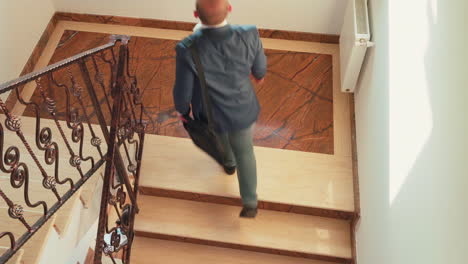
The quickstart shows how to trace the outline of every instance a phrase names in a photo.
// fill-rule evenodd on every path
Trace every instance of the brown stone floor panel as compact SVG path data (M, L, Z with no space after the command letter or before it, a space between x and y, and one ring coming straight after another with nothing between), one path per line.
M272 50L266 50L268 61L268 72L265 84L255 87L262 109L261 114L255 129L254 140L255 145L259 146L329 154L333 154L333 109L332 56L328 55ZM172 101L172 89L175 78L175 46L178 41L151 38L133 37L129 45L131 72L136 72L139 86L143 94L143 101L147 109L144 119L153 121L148 133L169 136L188 137L179 120ZM51 64L84 51L107 43L110 37L106 34L69 31L65 32L51 60ZM64 89L55 87L45 80L44 85L52 98L56 99L60 120L66 117L66 98ZM69 68L84 90L82 96L86 111L94 124L97 120L89 96L86 90L77 66L73 65ZM93 62L88 59L87 64L106 119L110 120L110 113L102 89L94 79L95 73ZM108 92L109 84L110 68L98 57L97 63L105 77L105 84ZM70 86L70 79L65 69L54 74L54 78L60 83ZM76 98L70 96L71 109L79 109L80 115L84 114ZM37 88L31 100L40 104L43 100ZM28 107L24 113L28 116L35 116L32 107ZM42 116L48 116L42 106ZM106 58L110 58L111 53L107 51Z

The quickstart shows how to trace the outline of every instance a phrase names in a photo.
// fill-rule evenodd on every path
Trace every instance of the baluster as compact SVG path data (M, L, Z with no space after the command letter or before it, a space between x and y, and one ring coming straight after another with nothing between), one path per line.
M52 133L51 129L47 127L41 128L41 117L39 109L40 109L39 105L31 101L27 102L23 99L18 90L16 90L17 100L23 105L32 107L35 113L36 119L36 123L35 138L37 148L41 151L44 151L44 160L47 165L51 165L55 163L54 173L54 177L56 184L61 185L68 183L70 183L70 188L72 189L74 185L73 180L69 178L65 178L62 182L59 178L59 165L58 161L59 155L59 148L57 143L52 141Z
M81 168L82 159L77 155L76 155L69 142L60 124L56 114L56 102L52 98L48 97L47 93L44 89L41 83L40 79L36 80L37 86L45 104L48 112L53 119L55 124L56 125L63 140L69 152L70 156L69 162L71 166L76 168L83 179L84 176L83 172ZM78 127L72 132L72 138L82 138L84 131L80 126L76 126ZM94 161L92 161L92 166L94 166Z
M113 144L110 139L111 139L101 107L94 87L85 61L80 59L79 64L83 79L89 93L96 112L102 131L104 135L105 139L109 146ZM112 86L111 94L114 98L114 103L113 108L115 108L116 104L115 102L117 94L122 98L122 92L115 92L119 89L124 89L125 80L124 71L126 70L120 67L125 67L125 58L120 59L121 56L127 56L125 48L121 48L119 56L118 71L116 71L116 76L118 77L116 80L116 84ZM116 152L115 159L115 164L119 178L119 181L124 183L127 189L130 190L132 189L126 173L124 162L120 154L120 152ZM132 201L132 203L136 205L135 194L131 193L130 192L129 196ZM129 38L122 38L122 43L121 47L127 45ZM112 120L117 118L113 111L112 115ZM120 113L119 115L119 121L120 119ZM119 113L121 110L119 108Z
M102 254L106 247L102 248L104 241L104 233L107 223L107 210L110 197L110 192L113 168L115 165L115 158L118 152L117 139L118 141L118 129L121 117L123 102L122 97L124 82L123 70L125 58L125 51L123 46L127 44L126 42L121 45L120 49L117 76L117 82L112 91L113 98L114 98L111 123L109 140L108 155L106 164L103 188L101 203L98 229L96 243L96 250L94 258L94 263L101 263L102 259ZM82 62L82 72L87 73L86 65ZM92 85L89 80L89 85ZM121 175L125 178L126 175ZM89 76L88 72L87 76Z
M91 142L90 142L92 146L96 147L98 151L101 158L105 157L104 156L101 147L102 140L97 136L92 125L90 121L89 115L87 113L86 108L82 99L81 95L82 87L72 89L75 91L80 91L79 93L74 91L73 95L77 98L82 110L89 129L92 137ZM78 121L77 113L72 119L71 114L72 112L70 109L70 91L68 86L64 84L58 83L53 76L53 72L49 76L51 81L55 86L59 87L64 88L66 94L67 124L69 128L73 129L77 125L71 125L72 120L73 119L74 123ZM77 85L76 79L71 72L70 67L67 67L67 72L70 79L72 85ZM92 163L94 167L94 159ZM82 160L88 160L86 158Z
M9 207L8 213L11 218L14 219L18 220L30 231L32 230L31 226L27 223L23 216L24 210L22 206L18 204L14 204L6 195L0 188L0 197L2 197Z
M104 82L104 74L102 74L98 66L94 55L91 57L93 64L94 68L96 72L95 77L95 81L98 83L102 90L108 107L109 113L113 112L112 111L108 93L107 94L106 88ZM113 73L112 73L114 66L111 62L105 59L105 54L101 52L102 58L102 59L105 63L109 63L111 72L110 75L111 80L110 83L112 83L112 79ZM110 85L109 88L111 87Z
M43 187L47 189L52 191L58 200L61 201L61 197L58 193L56 187L56 182L55 178L48 175L35 154L30 145L27 141L21 129L21 122L20 118L11 114L2 100L0 98L0 107L6 116L5 125L7 128L9 130L16 133L16 134L20 139L30 155L33 158L34 162L40 171L43 178Z

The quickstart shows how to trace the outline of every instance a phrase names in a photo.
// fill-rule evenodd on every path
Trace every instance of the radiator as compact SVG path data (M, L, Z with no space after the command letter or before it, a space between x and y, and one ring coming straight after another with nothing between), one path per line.
M370 33L367 0L348 0L348 4L346 9L344 21L340 38L340 54L341 76L341 88L342 92L350 93L354 92L361 70L367 49L374 45L370 41L371 35Z

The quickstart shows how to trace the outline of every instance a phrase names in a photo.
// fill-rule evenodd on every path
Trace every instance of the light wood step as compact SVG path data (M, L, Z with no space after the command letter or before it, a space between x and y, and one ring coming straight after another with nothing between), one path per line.
M102 194L103 181L101 177L101 173L93 176L90 180L91 182L86 183L83 190L81 197L87 196L89 197L84 204L86 209L80 216L80 225L78 229L78 237L82 237L86 235L91 227L92 227L99 216L101 198ZM91 184L94 184L94 191L91 196L91 193L87 194L83 194L84 190L90 189Z
M45 247L53 228L56 219L56 215L53 215L42 227L35 235L30 238L20 250L22 251L21 256L21 263L26 264L37 264L42 257L42 253ZM9 217L5 217L2 212L0 224L0 229L5 230L12 231L15 235L15 239L18 240L19 236L25 234L26 228L10 219L9 221ZM33 213L25 212L26 219L31 219L40 217L37 213ZM2 239L0 245L2 248L9 247L9 241L5 239ZM4 211L6 210L1 208L0 211ZM0 252L1 255L5 252Z
M53 216L23 247L24 253L22 259L24 264L37 264L41 258L46 245L48 240L49 240L49 236L53 230L53 225L55 222L55 216Z
M310 258L332 261L347 261L352 259L349 221L265 210L260 210L256 220L239 218L239 207L223 205L141 195L139 199L141 212L137 217L135 227L137 235L161 239L167 239L261 252Z
M258 171L258 194L260 201L259 208L310 214L316 214L317 210L322 210L341 213L345 219L351 218L354 212L354 205L352 163L350 157L346 157L267 148L255 147ZM146 135L140 185L140 189L143 194L228 204L232 205L240 203L237 176L227 176L219 165L209 157L194 146L192 142L188 139L151 135ZM329 215L317 214L323 216Z
M104 256L102 258L102 264L123 264L123 261L120 259L113 259L113 261L110 257ZM138 263L137 261L136 263Z
M24 234L29 230L18 220L11 218L8 213L8 207L0 207L0 228L1 232L11 232L16 240L17 240ZM43 213L25 210L23 213L23 216L28 225L32 226L35 222L43 216ZM0 240L0 247L10 247L10 240L6 237ZM2 205L3 206L3 202Z
M97 210L89 211L90 207L98 188L102 188L102 184L98 183L99 179L101 176L101 171L105 167L102 167L96 174L92 176L61 208L57 213L57 218L55 222L54 227L58 234L62 237L66 236L68 228L72 220L71 218L73 210L78 206L81 206L81 204L87 209L84 213L88 216L80 222L80 226L79 231L83 230L83 233L79 233L78 237L82 237L91 226L96 219L95 218L98 214ZM99 196L100 199L100 193Z
M98 190L97 191L98 185L98 181L103 177L102 175L104 171L105 165L82 186L82 190L80 195L80 199L86 209L90 207L93 200L95 194Z
M79 189L60 209L56 214L57 214L56 220L54 224L54 227L60 237L62 237L66 236L68 228L72 220L71 218L73 210L78 206L80 206L80 201L81 189Z
M10 260L5 263L8 264L22 264L22 257L24 253L24 252L21 248ZM0 256L4 254L8 251L8 248L0 248Z
M132 263L145 264L184 264L188 263L221 264L331 264L328 262L319 261L308 259L268 254L246 251L187 243L141 237L136 237L133 245L132 254Z

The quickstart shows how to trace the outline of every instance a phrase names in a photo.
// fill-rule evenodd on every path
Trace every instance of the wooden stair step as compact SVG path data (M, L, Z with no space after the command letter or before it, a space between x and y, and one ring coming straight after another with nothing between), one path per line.
M86 209L90 207L93 200L95 194L98 190L97 189L99 185L98 183L104 172L104 170L105 166L101 166L103 167L94 175L82 186L81 190L80 199Z
M114 259L112 260L111 258L104 255L102 258L102 264L123 264L123 261L119 259ZM136 263L138 263L137 261Z
M193 263L216 264L222 263L223 264L331 264L328 262L285 256L280 256L269 254L224 248L171 241L140 237L136 237L133 245L132 254L132 263L145 264L180 264Z
M8 264L22 264L22 257L24 253L24 252L21 248L10 260L5 263ZM0 248L0 257L8 251L8 248Z
M57 214L56 220L54 224L54 227L60 237L62 237L66 236L68 228L72 220L71 218L73 211L76 207L76 206L80 206L80 201L81 189L79 189L60 209L56 214Z
M141 212L137 217L135 225L136 234L142 236L170 240L174 240L194 243L268 253L316 259L330 261L349 261L352 257L350 235L350 226L349 221L265 210L260 210L256 220L239 218L239 208L234 206L214 204L159 197L140 195L139 200Z
M48 240L49 240L49 236L53 230L53 226L55 222L56 215L55 215L27 242L23 247L24 253L22 258L23 264L38 264L42 256L43 250L44 250Z
M17 240L29 230L18 220L11 218L8 213L8 207L0 207L0 228L1 232L11 232L16 240ZM27 210L23 212L23 216L28 225L32 226L35 222L43 216L43 212L36 212ZM5 247L10 248L10 242L9 238L5 237L0 240L0 247ZM2 202L2 206L4 205Z
M21 259L24 264L34 264L38 263L47 240L50 233L55 222L57 215L53 215L42 227L21 249L23 252ZM4 208L0 208L0 219L3 219L0 222L0 229L3 232L12 232L17 240L24 234L28 231L27 230L22 223L9 217L8 214L8 209ZM33 212L25 211L24 216L27 222L31 225L35 223L41 216L42 218L42 213ZM5 239L0 240L0 248L9 248L9 240L5 238Z
M83 190L81 194L83 204L86 209L80 216L80 225L78 229L78 237L82 237L86 235L95 222L99 217L99 213L101 204L101 200L103 185L103 181L101 177L101 173L93 175L91 179L83 186ZM92 193L87 193L84 191L93 189ZM90 187L94 184L93 188Z
M258 194L260 201L259 208L325 216L330 216L322 213L316 214L319 210L341 213L345 219L351 218L354 213L354 202L352 168L352 163L350 157L346 157L267 148L255 147L258 171ZM143 194L219 203L234 205L240 203L237 176L227 176L219 165L193 145L189 139L178 138L154 135L147 135L145 141L144 156L140 184L140 189Z

